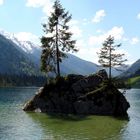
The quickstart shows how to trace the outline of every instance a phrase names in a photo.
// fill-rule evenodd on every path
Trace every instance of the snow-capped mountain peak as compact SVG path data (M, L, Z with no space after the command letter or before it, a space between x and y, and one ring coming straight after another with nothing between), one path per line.
M7 32L3 30L0 30L0 34L2 35L13 42L18 46L26 53L32 53L37 50L41 50L42 49L38 46L40 45L33 44L32 42L28 41L20 41L15 35L15 34Z
M40 45L36 45L29 41L20 41L20 45L25 52L28 53L32 53L36 50L40 50L42 49L38 46Z

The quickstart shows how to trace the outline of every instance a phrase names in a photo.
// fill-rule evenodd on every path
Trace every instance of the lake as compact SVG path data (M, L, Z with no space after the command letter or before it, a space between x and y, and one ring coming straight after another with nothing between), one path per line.
M0 140L139 140L140 138L140 89L134 89L128 90L125 95L131 105L131 107L128 112L130 119L129 121L116 119L112 117L104 116L90 116L83 118L79 120L74 118L73 119L69 119L58 117L54 117L39 113L27 113L22 111L22 107L25 102L33 96L38 88L0 88Z

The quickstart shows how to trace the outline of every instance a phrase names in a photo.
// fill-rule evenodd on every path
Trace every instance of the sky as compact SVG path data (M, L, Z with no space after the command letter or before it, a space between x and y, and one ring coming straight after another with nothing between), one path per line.
M72 14L72 19L70 22L70 29L73 34L73 38L77 40L76 45L79 50L79 52L73 54L83 59L96 63L98 63L97 53L100 49L105 39L110 35L114 36L116 45L120 43L123 45L119 48L118 52L123 53L128 60L127 64L131 64L140 58L140 29L139 31L140 25L140 0L134 0L136 1L130 0L60 0L61 3L65 10ZM43 34L44 35L42 28L42 23L47 23L47 18L49 17L52 10L52 5L55 0L0 0L0 30L3 30L13 34L20 40L24 41L29 40L40 45L39 40Z

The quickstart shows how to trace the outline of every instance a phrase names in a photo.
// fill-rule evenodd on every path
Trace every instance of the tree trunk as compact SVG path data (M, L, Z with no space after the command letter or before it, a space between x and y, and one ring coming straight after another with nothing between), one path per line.
M112 66L111 61L111 46L110 44L109 57L109 81L111 84L111 64Z
M57 70L57 76L60 77L60 71L59 58L59 53L58 40L58 22L57 20L56 29L56 56Z

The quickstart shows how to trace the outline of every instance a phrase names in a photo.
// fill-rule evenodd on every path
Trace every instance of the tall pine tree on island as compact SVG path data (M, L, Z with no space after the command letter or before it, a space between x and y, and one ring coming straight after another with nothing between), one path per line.
M125 61L127 61L127 59L123 59L123 56L126 54L121 54L116 52L116 48L120 47L122 45L120 44L115 45L114 42L114 37L113 37L110 35L104 42L102 45L103 45L99 53L97 53L99 57L99 58L98 62L104 67L110 68L109 69L109 80L111 83L111 76L112 78L111 70L112 72L112 67L123 66Z
M72 17L69 14L69 12L65 12L65 10L60 3L60 2L61 1L57 0L54 3L53 7L53 11L48 19L48 24L43 24L43 30L45 33L45 35L41 37L42 48L41 63L41 70L47 73L52 72L54 72L58 78L59 76L60 78L60 62L62 62L62 58L67 57L66 53L64 52L68 52L70 51L75 52L79 51L75 48L75 45L76 41L71 39L72 38L72 34L69 30L68 22L70 21Z

